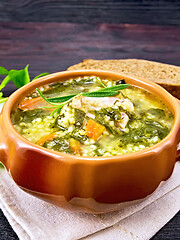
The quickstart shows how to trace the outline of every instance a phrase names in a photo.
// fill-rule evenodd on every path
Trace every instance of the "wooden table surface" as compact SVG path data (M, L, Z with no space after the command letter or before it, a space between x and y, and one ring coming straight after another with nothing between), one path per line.
M113 59L136 58L157 61L176 65L180 65L180 26L161 26L129 24L107 23L86 24L74 23L44 23L34 22L30 23L10 22L0 22L0 66L4 66L8 69L20 69L24 68L26 64L30 64L29 69L31 77L43 72L55 72L65 70L71 65L75 64L85 59L93 58L94 59ZM180 239L180 213L179 213L151 239L158 240ZM2 212L0 212L0 239L5 240L14 240L18 238L8 223ZM7 96L16 89L10 82L9 85L5 88L4 93Z

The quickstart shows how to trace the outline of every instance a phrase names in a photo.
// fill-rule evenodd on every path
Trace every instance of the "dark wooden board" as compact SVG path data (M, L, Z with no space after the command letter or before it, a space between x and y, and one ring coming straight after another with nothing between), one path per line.
M180 65L180 27L170 26L135 25L131 24L93 24L53 23L15 23L0 23L0 65L8 68L21 69L27 64L31 64L29 68L32 76L42 72L50 71L50 73L65 70L71 65L75 64L85 59L91 58L96 59L114 59L135 58L144 59L177 65Z
M152 60L176 65L180 65L180 26L159 26L143 25L121 24L104 24L106 23L92 24L64 23L28 23L8 22L10 23L0 22L0 65L10 69L20 69L24 68L26 64L30 64L29 70L32 77L42 72L55 72L65 70L70 66L88 58L99 59L107 59L138 58ZM180 239L180 213L178 213L171 221L152 238L152 240L173 240ZM0 213L0 240L18 240L16 235L1 212ZM4 91L6 97L16 89L10 82ZM9 4L9 1L1 1L0 4L4 3ZM25 1L15 1L19 4ZM30 1L26 1L29 5ZM43 1L35 1L40 3Z
M61 22L84 23L97 23L101 22L112 23L122 23L151 24L174 25L180 25L180 2L178 1L153 0L155 1L145 0L138 0L134 1L130 0L125 1L123 0L90 0L40 0L36 1L32 0L21 0L17 1L11 0L2 0L0 3L0 21L12 21L29 22L27 21L36 22Z

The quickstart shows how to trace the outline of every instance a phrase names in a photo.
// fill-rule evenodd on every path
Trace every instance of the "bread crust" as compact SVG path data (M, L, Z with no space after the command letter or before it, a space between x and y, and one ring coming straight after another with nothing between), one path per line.
M87 59L85 60L84 60L80 63L72 66L68 68L69 71L73 70L84 69L97 69L117 72L122 73L129 75L138 77L142 77L149 80L154 82L162 86L174 96L180 99L180 67L178 66L171 65L157 62L139 59L131 59L109 60L99 60Z

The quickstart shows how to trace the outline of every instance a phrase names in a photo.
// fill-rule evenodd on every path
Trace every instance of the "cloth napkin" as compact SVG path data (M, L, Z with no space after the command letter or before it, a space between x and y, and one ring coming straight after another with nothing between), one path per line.
M65 210L50 204L32 196L22 191L12 180L4 168L0 168L0 207L14 230L17 234L20 240L72 240L76 239L97 240L121 239L126 240L145 240L149 239L173 217L180 209L180 162L177 162L173 173L171 177L168 181L161 183L157 190L147 199L140 203L115 212L97 215L82 213L69 212Z

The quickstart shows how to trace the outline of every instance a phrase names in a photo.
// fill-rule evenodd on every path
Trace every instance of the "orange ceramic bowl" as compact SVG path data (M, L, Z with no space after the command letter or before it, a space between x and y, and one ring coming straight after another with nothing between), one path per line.
M166 180L171 176L177 156L177 146L180 141L180 104L175 98L159 86L149 81L111 72L88 70L90 71L83 71L63 72L52 74L34 81L18 90L10 96L3 108L0 118L0 159L17 185L22 189L35 196L67 209L75 211L80 211L98 213L112 211L140 201L152 194L161 182ZM94 75L104 78L108 78L116 80L125 79L126 83L132 84L138 86L147 90L158 96L169 108L173 113L175 120L171 131L163 140L153 146L137 152L118 156L104 157L81 157L52 151L32 143L25 139L16 131L11 122L10 117L11 111L20 101L24 97L30 92L41 85L47 84L58 81L63 81L73 77L83 76Z

